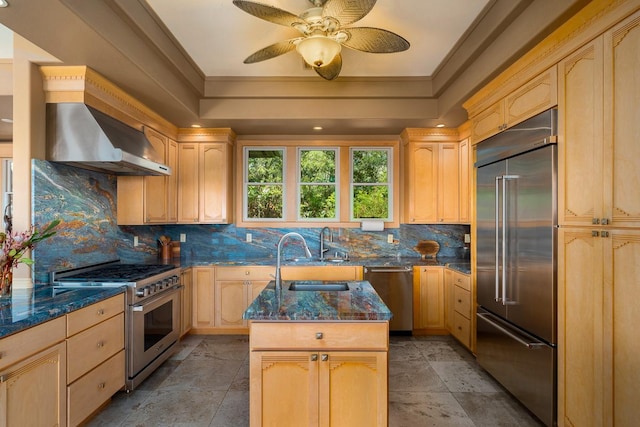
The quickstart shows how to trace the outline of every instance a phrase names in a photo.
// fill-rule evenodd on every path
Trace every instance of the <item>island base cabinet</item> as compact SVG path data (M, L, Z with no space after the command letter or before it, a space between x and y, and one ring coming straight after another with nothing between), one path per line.
M288 321L270 322L251 321L250 326L250 425L287 427L310 426L332 427L373 426L382 427L388 425L388 322L292 322Z
M251 426L296 426L349 427L357 425L370 426L387 426L387 352L344 352L259 351L251 353Z

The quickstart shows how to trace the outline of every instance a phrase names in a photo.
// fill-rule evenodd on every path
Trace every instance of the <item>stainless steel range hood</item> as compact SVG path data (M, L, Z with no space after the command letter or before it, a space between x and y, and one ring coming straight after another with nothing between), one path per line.
M118 175L171 175L171 168L160 163L161 158L143 133L97 110L82 103L59 103L57 104L47 104L47 160L64 163L76 167Z

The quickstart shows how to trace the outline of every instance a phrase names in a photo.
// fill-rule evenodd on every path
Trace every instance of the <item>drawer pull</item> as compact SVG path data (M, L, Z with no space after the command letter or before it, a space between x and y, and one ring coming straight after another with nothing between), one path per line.
M329 356L327 355L329 354L322 354L321 359L323 361L328 361Z
M106 385L104 382L102 382L98 384L98 389L104 389Z
M316 339L321 340L319 339L323 339L323 333L321 332L317 332L315 335Z
M102 309L98 309L97 311L97 315L104 315L105 312L104 309L100 308Z
M99 348L103 348L105 344L104 341L100 341L97 343L97 347Z

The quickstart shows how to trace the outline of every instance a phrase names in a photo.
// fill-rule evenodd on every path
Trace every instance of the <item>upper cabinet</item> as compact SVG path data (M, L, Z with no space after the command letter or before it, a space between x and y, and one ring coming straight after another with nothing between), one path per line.
M479 111L469 108L469 115L471 122L471 142L475 144L506 129L556 105L557 101L557 68L554 66L535 77L511 93L484 109ZM483 106L473 106L477 108Z
M224 224L232 222L233 207L232 202L232 188L233 144L235 136L230 129L184 129L179 132L178 175L177 193L178 197L178 223Z
M640 133L640 121L637 116L640 109L640 96L632 88L640 87L640 75L638 71L638 53L640 49L640 17L632 18L584 46L559 64L559 112L562 119L560 130L559 171L559 221L561 225L639 227L640 223L640 199L638 191L640 180L640 145L637 137Z
M424 129L407 129L402 133L403 143L403 158L404 170L402 223L410 224L469 223L469 191L470 185L469 154L468 139L459 144L459 134L456 130Z
M176 197L177 189L177 155L178 151L176 142L152 129L145 127L144 133L158 154L160 162L168 165L172 171L171 176L119 176L117 192L117 220L119 225L162 224L175 223L177 219L177 201Z

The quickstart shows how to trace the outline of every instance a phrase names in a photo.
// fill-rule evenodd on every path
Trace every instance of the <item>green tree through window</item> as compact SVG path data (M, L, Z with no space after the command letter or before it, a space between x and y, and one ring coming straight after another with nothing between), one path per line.
M390 184L389 179L390 149L352 149L352 176L351 182L352 188L352 219L366 219L370 218L383 219L389 219Z
M336 205L337 193L336 179L337 161L337 149L299 149L299 219L337 219Z
M248 219L283 219L284 151L280 149L275 150L259 149L247 149L245 172L246 176L247 206L247 210L246 214Z

